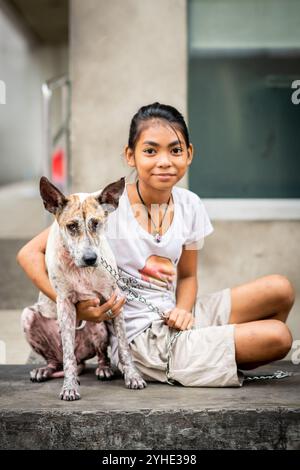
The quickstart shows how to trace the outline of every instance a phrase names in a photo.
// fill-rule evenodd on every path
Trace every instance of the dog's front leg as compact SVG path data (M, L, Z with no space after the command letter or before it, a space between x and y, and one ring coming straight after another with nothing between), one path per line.
M126 335L125 323L122 311L114 320L114 326L118 340L119 359L123 369L125 384L127 388L136 389L144 389L147 385L137 370L132 360L130 351Z
M76 315L76 308L69 298L63 298L57 297L57 311L61 335L63 352L64 382L60 395L61 399L69 401L80 399L79 386L79 382L77 376L77 366L75 354L75 337Z

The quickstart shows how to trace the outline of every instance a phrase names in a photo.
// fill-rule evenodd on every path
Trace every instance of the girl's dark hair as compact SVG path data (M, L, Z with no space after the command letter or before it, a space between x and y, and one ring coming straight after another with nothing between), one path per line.
M132 150L134 150L136 143L141 132L143 128L143 123L151 119L161 119L167 121L173 129L177 136L178 140L180 140L177 134L175 127L180 130L184 137L185 142L187 147L189 146L189 135L187 127L184 119L181 113L175 108L169 105L161 104L158 102L141 107L138 111L133 117L130 126L128 145Z

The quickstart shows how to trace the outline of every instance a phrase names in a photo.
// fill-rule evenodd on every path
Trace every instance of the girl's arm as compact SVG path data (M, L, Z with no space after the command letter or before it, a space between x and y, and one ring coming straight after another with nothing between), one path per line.
M176 299L176 307L170 312L168 317L164 322L170 327L179 330L186 330L192 328L194 322L194 318L191 312L196 299L198 285L197 282L197 256L198 252L197 249L185 249L184 246L177 268L177 276Z
M46 247L50 229L50 226L26 244L17 254L17 260L19 264L37 288L41 291L48 297L55 302L57 295L51 285L46 268L45 257ZM126 300L126 297L121 297L116 303L116 296L114 293L107 301L100 306L100 302L99 298L78 302L76 305L77 316L78 320L84 320L98 322L106 320L106 310L111 309L114 314L114 317L118 316Z
M195 302L197 293L198 286L197 277L197 265L198 249L186 249L183 246L183 250L179 261L177 267L177 277L176 300L176 307L186 310L191 312Z
M56 303L56 293L51 286L48 275L46 270L45 257L46 246L50 228L50 226L27 243L17 254L17 260L19 264L23 269L27 275L39 290Z

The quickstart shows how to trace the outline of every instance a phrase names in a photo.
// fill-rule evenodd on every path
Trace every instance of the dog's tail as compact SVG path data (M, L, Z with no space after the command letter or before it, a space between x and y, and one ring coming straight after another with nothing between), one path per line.
M64 377L64 371L56 371L58 372L54 372L51 376L51 378L60 378Z
M64 371L63 370L54 372L53 373L51 376L51 378L63 378L64 376ZM83 371L85 367L85 364L83 363L81 363L77 365L77 374L80 375Z

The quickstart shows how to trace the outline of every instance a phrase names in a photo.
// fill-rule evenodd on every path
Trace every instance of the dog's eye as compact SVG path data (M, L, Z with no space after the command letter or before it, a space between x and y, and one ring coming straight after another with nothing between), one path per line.
M90 222L91 230L95 231L98 227L99 223L99 221L95 220L93 220Z
M72 233L73 233L77 230L78 226L76 223L69 223L71 224L67 224L67 229Z

